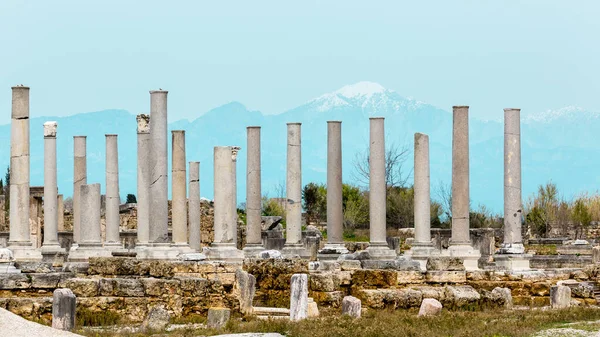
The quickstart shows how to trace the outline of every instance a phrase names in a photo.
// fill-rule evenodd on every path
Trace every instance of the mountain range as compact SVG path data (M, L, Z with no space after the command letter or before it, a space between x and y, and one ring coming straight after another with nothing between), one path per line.
M405 174L410 176L407 182L412 183L412 153L414 132L428 133L430 140L430 153L432 198L436 198L436 191L440 185L449 185L451 181L451 151L452 117L450 107L446 110L406 97L373 82L360 82L320 96L298 107L276 115L265 115L258 111L249 110L240 102L232 102L208 111L192 121L180 120L169 123L169 130L185 130L187 161L201 161L201 196L209 198L213 197L213 147L219 145L238 145L242 147L238 160L238 203L245 201L246 127L252 125L262 125L262 193L273 197L285 183L286 153L286 122L302 122L302 182L326 182L326 166L327 120L342 120L343 182L358 184L353 161L369 147L369 117L385 116L386 145L409 149L403 166ZM535 192L538 185L553 180L565 198L570 198L583 191L596 191L600 185L600 176L594 170L600 165L600 148L596 140L600 124L600 114L576 107L567 107L562 109L537 113L523 114L521 122L523 200ZM58 121L58 176L59 192L67 197L72 195L73 169L73 135L87 135L88 183L105 183L105 134L118 134L121 199L128 193L136 193L136 163L137 137L135 116L127 111L115 109L78 114L66 117L36 117L31 119L31 186L43 185L43 123L50 120ZM502 212L503 196L503 111L498 111L498 117L493 120L485 121L470 117L469 123L470 141L470 170L471 206L485 205L496 212ZM10 153L10 125L0 125L0 167L8 167Z

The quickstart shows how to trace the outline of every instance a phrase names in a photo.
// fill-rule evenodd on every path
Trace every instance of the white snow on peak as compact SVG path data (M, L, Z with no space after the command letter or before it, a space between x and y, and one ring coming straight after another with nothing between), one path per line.
M537 113L533 113L523 118L524 123L548 123L560 119L564 118L568 119L583 118L587 119L596 118L600 118L600 113L596 112L587 111L580 107L574 106L569 106L554 110L549 110Z
M384 87L377 83L367 81L363 81L351 85L347 85L341 88L333 93L340 95L344 97L349 98L369 97L375 94L385 93L386 89Z

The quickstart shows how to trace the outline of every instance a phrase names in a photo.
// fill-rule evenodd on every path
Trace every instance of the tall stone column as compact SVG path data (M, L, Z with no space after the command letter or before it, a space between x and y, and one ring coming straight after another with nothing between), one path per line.
M284 246L283 253L290 256L295 255L305 256L306 254L302 241L302 219L301 215L302 211L302 198L301 194L302 190L301 163L301 123L287 123L287 165L286 188L286 242Z
M92 257L109 257L112 255L110 251L102 247L101 220L101 203L100 184L81 184L79 194L80 202L80 220L81 228L79 246L69 252L69 261L85 261Z
M136 247L144 247L148 245L149 241L149 232L150 210L149 204L150 196L150 183L151 169L149 160L151 155L150 122L150 116L146 114L140 114L136 116L137 124L137 242Z
M524 247L522 241L521 229L522 215L521 182L521 156L520 133L520 109L504 109L504 243L501 253L524 254Z
M59 253L64 253L66 250L60 247L58 239L58 222L57 205L58 201L57 172L57 162L56 141L57 123L52 121L44 123L44 200L43 204L44 212L44 233L42 249L42 254L55 255Z
M73 191L73 247L77 247L80 240L81 227L80 222L81 215L80 208L80 186L87 184L87 174L86 151L86 136L74 136L74 168Z
M237 210L237 158L238 154L242 147L236 146L231 146L232 155L231 153L232 163L232 176L231 180L232 196L232 210L231 215L232 217L231 222L234 226L235 230L228 233L232 236L231 238L236 245L237 246L238 233L237 232L238 217Z
M466 269L471 270L478 269L478 259L480 255L479 251L472 248L471 244L469 226L469 206L470 202L469 191L469 139L468 106L453 106L453 113L452 163L452 224L450 246L448 251L451 256L462 258Z
M58 193L57 198L57 221L58 231L65 231L64 222L64 206L63 195Z
M191 248L199 252L201 248L201 214L200 191L200 184L199 180L200 176L200 162L189 162L189 186L188 209L189 214L188 218L189 226L189 244Z
M188 243L187 212L186 170L185 137L185 130L173 130L172 133L172 223L173 245L187 247Z
M386 195L387 190L386 181L385 156L385 130L383 117L372 117L370 120L370 148L369 161L370 179L369 184L370 222L370 244L368 250L372 259L387 260L396 258L395 252L388 247L386 237L386 204L387 200Z
M232 156L232 148L228 146L218 146L214 148L214 240L209 249L209 258L213 260L236 260L243 259L243 252L237 249L231 233L235 230L235 224L231 223L233 218L231 214L232 210L233 197L231 185L233 165Z
M327 242L324 247L319 253L319 259L335 259L341 254L349 253L343 243L343 220L342 197L342 157L341 134L341 121L328 121L327 124Z
M123 245L120 239L120 215L119 208L120 204L119 185L118 158L118 145L117 141L118 137L116 134L105 134L106 140L106 200L105 205L106 233L104 246L111 248L122 248Z
M264 249L262 244L261 231L262 196L261 187L261 126L249 126L247 129L247 158L246 181L246 245L243 250L247 257L252 257Z
M150 164L151 170L150 189L150 216L149 239L154 245L168 245L169 240L168 235L168 176L167 159L168 155L167 134L167 97L168 91L159 90L157 91L150 91L151 98L150 131L151 139Z
M15 259L24 261L41 259L41 253L36 250L31 240L29 219L30 211L30 145L29 122L29 87L21 86L16 86L12 88L12 107L10 161L10 182L9 239L8 246L13 252Z

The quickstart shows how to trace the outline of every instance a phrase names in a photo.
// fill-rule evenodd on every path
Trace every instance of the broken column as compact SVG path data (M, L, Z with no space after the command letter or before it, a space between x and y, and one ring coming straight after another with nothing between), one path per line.
M188 218L189 226L189 247L199 252L201 248L201 211L199 174L200 168L200 162L189 162L189 186L188 209L189 214Z
M48 255L52 256L65 253L65 249L61 248L58 241L58 213L57 206L58 200L57 193L58 189L57 184L57 156L56 141L57 123L52 121L44 123L44 200L43 204L44 212L44 233L42 249L41 250L43 255Z
M148 245L149 241L149 215L150 211L149 206L150 194L149 190L151 170L149 162L151 148L150 129L150 116L146 114L140 114L136 116L137 124L137 211L137 240L136 247L142 248Z
M370 120L370 132L369 175L370 179L369 184L370 230L370 244L367 249L370 254L372 259L381 260L392 260L396 258L396 253L388 247L386 239L386 190L387 192L386 179L385 148L385 130L383 117L372 117Z
M76 297L70 289L66 288L59 289L55 289L53 293L52 308L52 328L67 331L71 331L75 328L76 314Z
M29 218L30 214L30 145L29 122L29 87L21 86L12 87L12 109L10 159L10 183L9 238L8 247L12 250L14 257L17 261L23 261L40 260L42 256L40 252L36 249L31 239Z
M236 231L236 226L232 221L232 215L231 217L233 198L231 184L233 163L232 158L232 148L228 146L218 146L214 148L214 240L208 252L208 257L213 260L238 260L243 259L243 255L242 251L238 250L232 236Z
M261 230L262 197L261 186L261 148L260 144L261 136L261 126L251 126L247 128L247 159L246 182L246 219L247 223L246 230L246 244L243 250L246 257L254 257L256 254L265 249L262 245Z
M186 173L185 135L185 131L181 130L173 130L172 133L172 229L173 245L181 248L188 247L187 208Z
M81 229L80 220L81 216L80 207L80 188L82 185L87 184L87 174L86 151L86 136L74 136L74 167L73 190L73 247L76 248L80 240L80 227Z
M168 91L160 90L155 91L150 91L151 99L150 122L150 136L151 140L150 161L151 175L149 188L150 196L149 241L155 246L169 246L168 227L168 176L167 159L168 155L167 134L167 97Z
M80 239L78 246L69 252L69 261L86 261L91 257L108 257L112 256L111 252L102 246L101 224L100 220L101 204L100 184L84 184L80 186L79 199L80 197L80 222L81 226Z
M237 158L238 154L242 147L236 146L232 146L231 149L232 153L231 157L232 161L232 176L231 180L232 196L232 211L230 214L232 218L231 221L235 226L235 231L228 233L234 237L232 237L233 242L237 245L237 238L238 240L237 229L238 218L237 209Z
M341 121L328 121L327 124L327 241L323 249L319 251L318 255L319 259L336 259L340 255L348 252L343 243L343 220L342 197L342 158L341 135Z
M430 222L430 177L429 154L429 139L427 135L419 133L415 133L414 138L414 216L415 238L411 248L405 255L419 262L422 270L425 270L427 261L433 250L433 245L431 241Z
M523 245L521 228L522 224L521 173L520 118L520 109L504 109L504 241L498 255L494 256L496 264L511 270L526 270L530 268L529 261L531 255L524 254L525 250Z
M307 255L302 242L302 204L301 157L301 123L287 123L287 165L286 188L286 242L283 249L283 254L289 256L299 255L300 257Z
M290 291L290 321L297 321L302 320L308 318L308 278L307 274L293 274L291 278Z
M118 153L117 134L105 134L106 142L106 190L105 213L106 226L105 241L104 246L113 249L123 248L123 245L120 239L119 231L120 223L120 215L119 208L120 204L119 185L118 160Z
M469 139L468 106L453 106L453 113L452 163L452 224L450 246L447 253L451 256L460 258L464 260L464 265L467 270L473 270L478 269L478 260L480 256L479 251L472 249L471 244L469 226L469 207L470 203L469 194Z

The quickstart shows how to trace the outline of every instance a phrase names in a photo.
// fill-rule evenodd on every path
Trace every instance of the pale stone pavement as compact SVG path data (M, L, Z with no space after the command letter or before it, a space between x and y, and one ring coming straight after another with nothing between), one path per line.
M4 309L0 308L0 334L4 336L17 337L69 337L82 336L70 332L54 329L48 326L42 325L25 319Z

